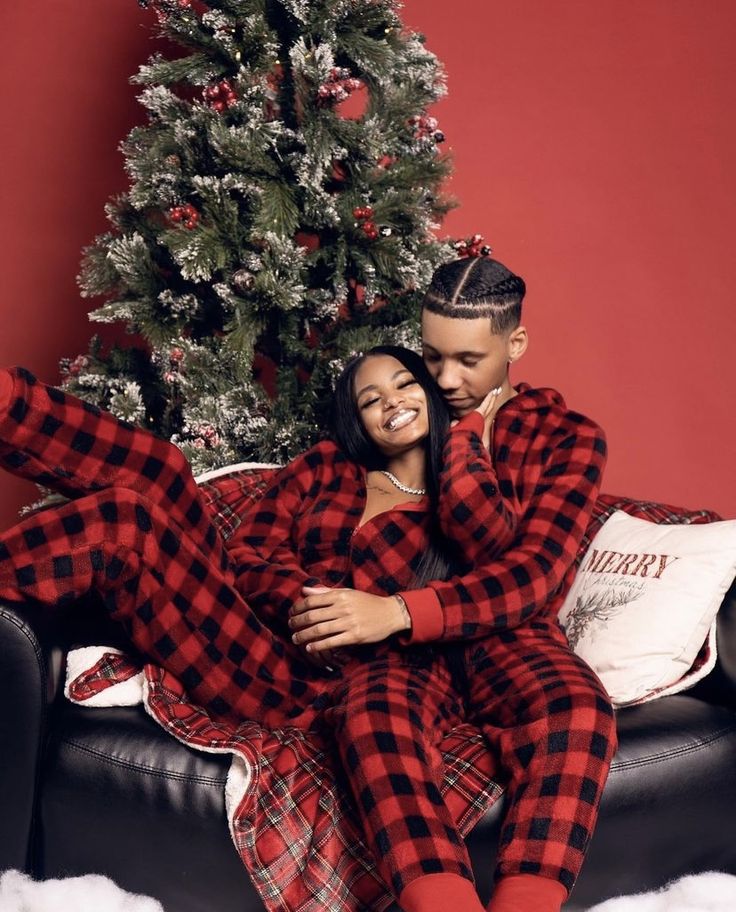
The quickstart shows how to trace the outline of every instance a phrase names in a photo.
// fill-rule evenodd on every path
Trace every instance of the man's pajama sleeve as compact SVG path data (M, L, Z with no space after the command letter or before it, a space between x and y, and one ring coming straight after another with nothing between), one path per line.
M510 547L500 557L485 561L471 572L442 581L436 581L421 589L402 592L412 620L411 633L401 638L411 643L437 640L470 640L518 626L543 611L562 585L573 564L595 502L606 457L605 438L599 428L582 426L557 443L538 480Z

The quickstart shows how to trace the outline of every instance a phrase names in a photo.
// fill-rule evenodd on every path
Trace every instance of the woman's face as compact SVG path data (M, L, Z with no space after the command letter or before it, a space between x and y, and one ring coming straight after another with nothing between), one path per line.
M422 443L429 433L429 422L426 393L411 372L391 355L369 355L356 371L354 382L354 394L359 417L369 437L384 455L393 456Z

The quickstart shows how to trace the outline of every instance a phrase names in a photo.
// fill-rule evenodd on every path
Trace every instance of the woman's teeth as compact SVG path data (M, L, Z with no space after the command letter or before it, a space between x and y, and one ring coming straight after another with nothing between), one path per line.
M389 421L385 425L386 429L393 431L405 426L415 419L417 414L416 410L402 409L393 415Z

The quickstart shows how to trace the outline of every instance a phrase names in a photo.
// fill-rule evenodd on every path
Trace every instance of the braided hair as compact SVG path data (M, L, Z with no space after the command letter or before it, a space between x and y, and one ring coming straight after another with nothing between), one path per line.
M499 334L515 329L521 321L521 306L526 290L524 281L499 262L488 257L468 257L451 261L440 266L435 272L422 304L423 309L444 316L460 319L490 317L492 333Z

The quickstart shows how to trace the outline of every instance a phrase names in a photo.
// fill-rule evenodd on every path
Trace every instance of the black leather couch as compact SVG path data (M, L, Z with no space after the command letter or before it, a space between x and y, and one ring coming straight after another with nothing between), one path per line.
M167 912L262 912L263 906L229 839L223 796L229 757L196 753L170 738L139 707L94 710L68 704L61 691L62 652L71 642L110 643L114 637L99 607L87 602L54 614L32 604L0 606L0 869L23 868L42 878L94 872L106 873L125 889L158 897ZM619 747L604 794L599 822L583 872L566 909L581 910L614 895L652 889L682 874L716 869L736 873L736 772L736 585L727 596L719 614L719 662L717 668L690 692L618 711ZM498 803L467 838L482 898L488 898L502 804Z

